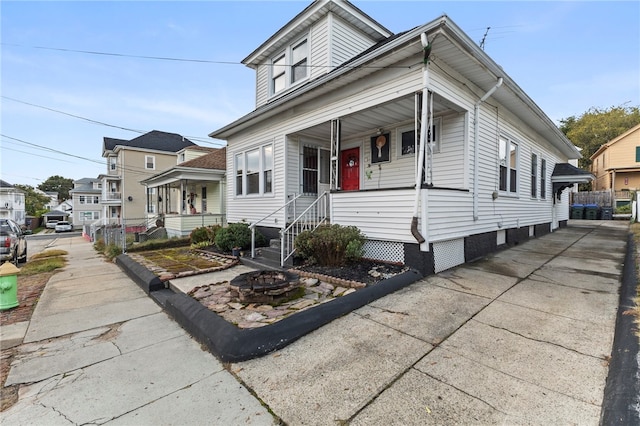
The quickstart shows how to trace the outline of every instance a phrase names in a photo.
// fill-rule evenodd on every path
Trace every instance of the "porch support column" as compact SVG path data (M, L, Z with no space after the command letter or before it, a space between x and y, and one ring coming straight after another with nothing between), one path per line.
M330 180L330 189L335 190L339 189L339 164L340 146L341 126L340 119L335 119L331 121L331 135Z
M179 207L180 209L180 214L186 214L186 188L185 181L181 179L180 184L180 201L181 203Z

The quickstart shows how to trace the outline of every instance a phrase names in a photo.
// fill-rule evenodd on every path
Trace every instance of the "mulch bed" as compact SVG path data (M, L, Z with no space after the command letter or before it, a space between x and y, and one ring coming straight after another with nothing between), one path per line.
M333 277L343 280L371 285L388 278L406 271L408 267L373 260L363 259L356 263L343 266L328 266L306 265L296 266L295 269L301 271L320 276Z

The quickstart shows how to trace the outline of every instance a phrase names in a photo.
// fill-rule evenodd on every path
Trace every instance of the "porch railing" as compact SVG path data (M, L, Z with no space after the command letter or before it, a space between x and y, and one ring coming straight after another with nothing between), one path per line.
M251 231L251 259L255 258L255 230L256 226L270 217L283 210L288 208L293 207L293 211L296 212L295 207L297 199L300 198L301 194L295 194L292 199L276 210L259 220L250 224L249 227Z
M329 192L326 191L320 196L284 229L281 232L281 266L284 266L287 260L291 258L295 252L294 241L297 236L302 232L307 230L311 231L314 230L324 223L329 220Z

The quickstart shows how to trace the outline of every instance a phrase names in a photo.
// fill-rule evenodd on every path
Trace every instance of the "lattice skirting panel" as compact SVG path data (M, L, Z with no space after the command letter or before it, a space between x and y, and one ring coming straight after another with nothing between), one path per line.
M400 263L404 264L404 244L399 242L395 242L375 240L366 240L364 244L364 257L366 258L379 260L387 262Z
M459 265L465 263L464 246L464 239L457 239L453 240L443 241L433 243L433 250L435 274Z

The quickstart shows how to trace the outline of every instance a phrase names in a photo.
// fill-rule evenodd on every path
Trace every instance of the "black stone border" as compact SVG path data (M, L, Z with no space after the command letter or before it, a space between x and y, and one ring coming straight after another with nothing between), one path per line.
M640 425L640 413L638 409L640 402L640 383L637 379L640 373L640 367L637 363L639 348L638 338L635 334L636 327L633 315L624 315L623 312L633 306L633 300L636 295L637 282L636 271L636 248L634 242L633 234L629 233L628 237L627 250L625 257L613 345L608 374L605 387L600 421L600 425Z
M251 329L241 329L230 323L188 295L171 290L152 273L125 254L121 254L115 259L118 266L195 339L204 345L223 362L239 362L259 357L284 347L314 330L369 303L410 285L424 277L417 270L410 270L333 300L302 311L269 325Z
M120 254L115 259L115 263L148 295L152 292L166 288L165 283L161 281L159 277L158 277L145 267L141 265L125 254Z

